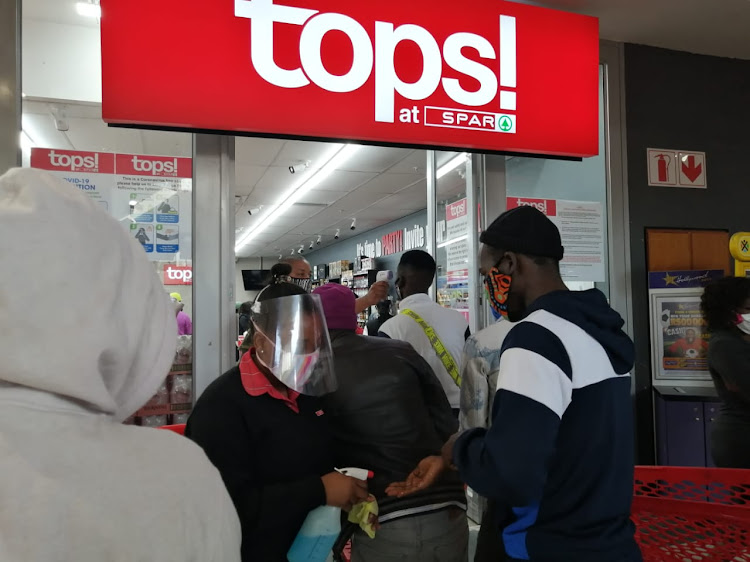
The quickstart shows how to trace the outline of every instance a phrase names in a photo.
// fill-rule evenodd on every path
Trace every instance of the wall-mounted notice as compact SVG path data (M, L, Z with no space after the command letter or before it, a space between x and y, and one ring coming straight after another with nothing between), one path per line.
M446 254L447 258L446 271L451 272L466 270L468 268L469 256L468 225L467 198L464 198L453 203L447 204L445 208L446 216L446 229L445 240L440 244L446 247Z
M549 199L539 199L519 197L507 197L507 209L523 206L532 206L546 214L559 229L564 249L564 257L560 265L562 277L567 281L577 281L606 282L605 267L605 245L603 210L601 202L584 202Z
M31 166L46 170L75 185L121 222L135 240L139 242L152 261L172 261L176 259L191 259L191 226L192 162L190 158L165 157L34 148L31 154Z

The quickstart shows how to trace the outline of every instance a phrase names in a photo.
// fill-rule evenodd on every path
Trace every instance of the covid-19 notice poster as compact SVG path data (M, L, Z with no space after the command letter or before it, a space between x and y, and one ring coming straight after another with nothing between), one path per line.
M192 162L190 158L137 155L35 148L31 151L31 167L46 170L75 186L122 223L133 238L139 242L152 261L174 261L178 259L191 259L192 173Z

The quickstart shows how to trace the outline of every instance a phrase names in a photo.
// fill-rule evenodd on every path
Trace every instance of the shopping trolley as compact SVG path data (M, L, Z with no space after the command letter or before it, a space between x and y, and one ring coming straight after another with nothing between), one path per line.
M636 466L632 519L636 526L636 536L645 562L662 562L675 561L686 562L713 561L750 562L750 471L728 469Z

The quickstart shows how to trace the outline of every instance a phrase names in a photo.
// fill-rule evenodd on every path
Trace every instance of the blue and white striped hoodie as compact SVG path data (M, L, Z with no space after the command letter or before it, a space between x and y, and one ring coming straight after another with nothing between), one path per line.
M503 343L491 428L470 430L460 437L454 446L454 461L467 485L495 502L505 551L512 559L540 561L632 561L641 559L634 538L634 528L629 518L633 485L633 425L629 375L634 359L634 344L622 330L623 321L598 290L579 292L560 291L547 294L531 305L524 319L512 328Z

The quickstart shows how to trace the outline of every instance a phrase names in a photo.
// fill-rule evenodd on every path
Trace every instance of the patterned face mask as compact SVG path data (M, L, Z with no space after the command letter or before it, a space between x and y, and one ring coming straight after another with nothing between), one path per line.
M292 283L299 286L309 293L311 289L312 282L312 278L296 278L290 277L289 280Z
M485 276L485 286L488 294L489 302L493 312L508 320L508 313L507 302L512 279L510 275L500 273L496 265Z

